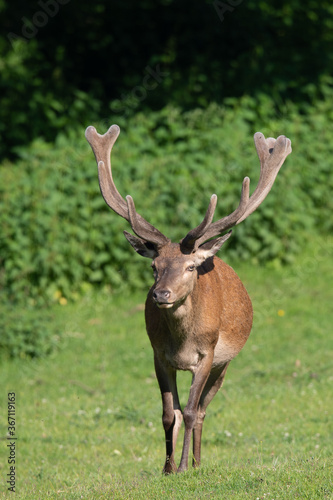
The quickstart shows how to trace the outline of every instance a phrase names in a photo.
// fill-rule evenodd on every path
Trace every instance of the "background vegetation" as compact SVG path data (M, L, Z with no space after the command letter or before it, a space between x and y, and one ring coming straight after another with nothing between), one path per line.
M193 494L229 498L332 498L329 405L332 366L331 315L333 99L333 4L328 0L257 1L253 0L202 1L148 0L77 2L73 0L0 0L0 377L5 388L18 394L20 445L18 494L23 498L133 498L133 487L137 498L193 498ZM262 207L236 229L221 255L243 276L255 303L254 339L232 365L225 387L210 409L204 444L206 469L166 480L160 478L163 450L158 389L152 373L151 350L144 333L142 306L145 292L152 280L149 263L135 254L121 233L129 226L107 208L99 192L95 161L84 136L84 128L93 123L102 134L114 122L123 130L114 148L112 162L116 184L123 195L132 194L142 215L176 242L201 220L213 191L219 196L216 218L231 212L238 203L242 179L249 174L253 190L260 172L252 138L256 130L273 137L283 134L291 138L293 149ZM183 401L187 395L189 379L181 376ZM0 459L0 471L5 477L7 462ZM134 389L139 379L142 399Z
M262 208L235 230L228 249L228 257L257 264L293 263L298 252L308 241L313 231L332 232L332 195L333 185L331 161L333 151L333 121L329 121L333 92L325 100L311 107L306 117L300 117L295 106L289 105L284 116L277 118L270 114L270 100L262 99L259 108L248 96L223 106L212 104L205 110L199 109L182 113L179 108L167 107L160 111L137 114L131 118L118 120L124 127L113 151L113 171L116 184L123 194L132 193L141 213L171 238L178 241L201 220L213 191L220 195L216 217L231 213L238 203L243 176L250 175L254 188L260 171L252 137L260 122L265 124L264 133L276 136L282 131L293 140L294 153L286 161L273 189ZM74 298L92 284L109 287L113 290L146 288L151 280L150 270L133 253L122 233L128 224L108 209L99 192L94 159L91 150L82 137L69 138L61 135L53 145L38 140L20 152L21 159L14 165L5 163L0 170L0 186L1 236L0 243L1 267L0 282L12 301L24 300L30 304Z
M1 101L0 114L1 156L14 154L18 145L29 142L38 135L52 141L55 135L65 129L81 129L95 119L109 119L114 115L130 114L141 109L160 109L170 103L183 109L206 107L211 101L220 103L229 97L270 95L276 110L281 111L287 99L296 102L301 110L304 105L321 98L328 78L332 78L333 62L333 6L331 0L284 0L278 1L234 0L223 2L216 0L203 0L199 2L168 0L114 0L110 2L103 0L76 2L72 0L17 0L13 2L0 0L0 8L2 35L0 39ZM153 72L158 73L157 77L149 77Z

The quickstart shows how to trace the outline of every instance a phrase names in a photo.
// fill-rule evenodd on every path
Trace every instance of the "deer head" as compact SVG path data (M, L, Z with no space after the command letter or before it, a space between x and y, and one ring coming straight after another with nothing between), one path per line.
M112 125L104 135L98 134L95 128L91 126L86 129L85 135L95 155L98 166L99 182L102 195L107 205L119 215L129 222L135 235L124 231L124 235L137 253L153 260L152 264L155 280L155 285L153 298L158 306L162 308L169 308L182 302L191 291L195 283L198 269L202 272L209 264L212 258L231 234L231 230L222 236L220 235L245 219L261 204L269 192L280 169L285 159L291 152L291 141L284 136L266 139L262 133L258 132L253 136L260 163L260 176L258 184L250 198L249 194L250 178L244 177L239 204L234 212L213 223L213 218L217 201L216 193L211 196L208 208L203 220L197 227L193 229L177 244L172 243L169 239L143 218L136 210L132 197L128 195L125 200L119 193L113 181L110 156L112 148L120 132L120 128L116 125Z

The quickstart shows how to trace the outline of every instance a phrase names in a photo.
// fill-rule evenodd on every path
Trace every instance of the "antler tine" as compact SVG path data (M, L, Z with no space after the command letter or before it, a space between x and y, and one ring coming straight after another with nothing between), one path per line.
M103 197L108 206L132 225L132 220L134 224L133 230L136 235L161 247L171 241L149 223L139 214L135 212L134 202L131 206L131 215L129 212L129 206L117 190L113 180L111 166L111 150L120 132L119 125L112 125L104 135L100 135L92 125L86 129L85 136L93 151L98 165L98 172L100 189Z
M249 191L250 179L246 176L243 181L240 201L239 205L235 211L229 215L210 225L202 236L198 239L196 243L196 247L200 246L204 242L213 237L218 235L225 230L229 229L235 225L239 219L246 209L249 199Z
M250 179L245 177L243 183L240 203L237 209L231 214L209 225L204 234L197 239L195 246L197 247L209 239L214 237L238 224L248 217L263 201L269 192L284 161L291 152L291 141L284 136L279 136L277 139L271 138L266 139L262 133L258 132L254 135L254 140L260 163L260 175L258 185L249 199L249 187Z
M180 244L184 247L188 249L194 249L196 246L196 241L204 234L205 234L208 228L211 224L214 214L217 201L217 197L215 193L211 197L209 205L204 218L202 222L197 227L193 229L181 240Z

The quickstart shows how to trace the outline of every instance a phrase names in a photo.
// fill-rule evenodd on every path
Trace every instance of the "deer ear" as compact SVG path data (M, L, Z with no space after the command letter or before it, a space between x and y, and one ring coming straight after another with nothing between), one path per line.
M138 254L145 257L153 259L157 257L158 253L157 249L154 243L148 242L138 237L131 234L124 230L124 234L126 238L131 245Z
M229 231L228 233L221 237L211 240L207 242L202 245L197 249L195 254L198 259L202 262L209 258L214 256L220 249L224 243L231 235L232 231Z

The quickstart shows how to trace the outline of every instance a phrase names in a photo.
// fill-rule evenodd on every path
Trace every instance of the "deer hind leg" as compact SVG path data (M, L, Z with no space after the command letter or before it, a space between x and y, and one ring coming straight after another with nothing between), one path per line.
M192 463L193 467L197 467L200 465L201 457L201 440L203 423L206 413L206 409L209 404L222 385L229 362L220 367L216 368L211 372L201 395L198 407L198 413L196 423L193 432L193 461Z
M163 469L163 473L167 475L178 470L175 461L175 448L179 432L183 418L179 400L176 382L176 370L163 365L155 355L155 369L162 397L163 411L162 421L165 433L166 451L166 460Z

